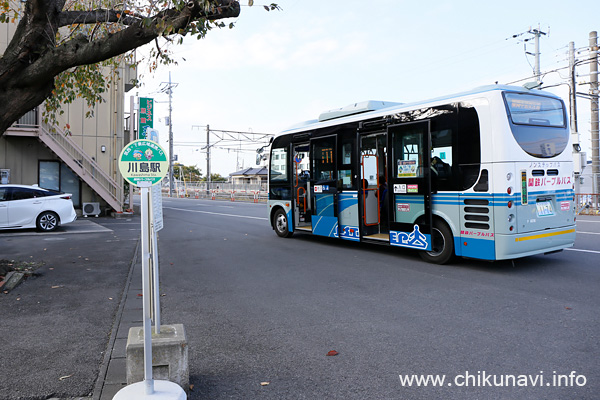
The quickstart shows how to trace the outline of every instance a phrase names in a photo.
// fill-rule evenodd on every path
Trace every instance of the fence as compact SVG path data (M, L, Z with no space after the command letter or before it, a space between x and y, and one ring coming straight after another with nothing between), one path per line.
M236 201L265 202L268 198L267 184L235 184L227 182L211 182L208 186L206 182L178 182L174 183L174 190L171 197L186 198L198 198L215 200ZM162 185L162 190L163 196L169 196L169 185Z
M577 194L575 195L577 214L580 215L600 215L600 194Z
M581 177L576 188L575 200L577 215L600 215L600 192L598 187L598 183L600 180L597 175L590 173L591 167L590 165Z
M206 182L178 182L174 183L174 191L171 197L188 198L197 198L217 200L234 201L266 202L268 198L268 191L266 183L260 184L235 184L227 182L212 182L208 186ZM576 210L578 215L600 215L600 193L594 193L591 186L592 176L588 175L585 180L585 184L580 187L581 193L575 193ZM169 185L167 184L162 186L162 190L163 196L169 196Z

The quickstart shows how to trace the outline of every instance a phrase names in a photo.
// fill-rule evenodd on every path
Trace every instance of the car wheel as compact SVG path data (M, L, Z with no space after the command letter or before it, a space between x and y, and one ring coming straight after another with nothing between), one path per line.
M275 213L273 222L275 231L278 236L286 238L292 236L292 232L289 231L288 226L288 219L286 214L283 209L278 209Z
M454 257L454 241L452 233L449 227L444 222L434 219L431 237L432 237L432 251L421 251L420 256L427 262L438 264L445 264L451 261Z
M59 224L59 218L57 214L53 212L49 211L45 211L40 214L36 221L37 230L45 232L50 232L56 230Z

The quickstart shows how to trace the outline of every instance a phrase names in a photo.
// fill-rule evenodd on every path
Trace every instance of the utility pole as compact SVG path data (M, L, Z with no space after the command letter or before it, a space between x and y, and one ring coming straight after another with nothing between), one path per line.
M591 112L592 164L593 181L592 188L594 194L600 193L600 153L599 148L600 144L599 131L599 96L598 73L598 50L597 31L592 31L589 35L590 57L590 94Z
M174 189L173 172L173 163L174 159L173 148L173 142L172 119L172 89L178 86L178 83L172 83L171 78L171 72L169 72L169 82L163 82L160 84L167 84L167 86L161 90L163 93L167 93L169 96L169 115L168 119L169 133L169 159L169 197L172 197Z
M578 137L573 136L573 141L574 145L579 143L579 136L577 122L576 94L576 90L575 53L574 42L569 42L569 77L570 99L570 122L571 134L576 135Z
M541 86L541 78L540 57L541 53L540 52L540 45L539 40L541 35L546 35L547 33L541 31L538 24L538 29L531 29L527 32L534 35L534 39L535 51L534 56L535 60L534 69L534 74L537 84Z
M582 172L585 165L582 165L582 161L586 161L582 157L580 142L580 138L577 123L577 114L576 99L577 95L576 84L576 66L574 42L569 42L569 79L568 83L570 92L569 95L570 99L569 103L570 107L570 126L572 142L573 146L572 151L572 155L574 163L575 183L575 193L580 193L580 181L579 177Z
M513 34L511 38L517 38L521 36L529 34L533 36L535 49L533 53L527 51L527 42L531 41L531 37L519 40L519 42L524 42L524 50L526 55L534 56L534 69L533 74L536 82L526 82L523 86L530 89L540 88L542 84L541 79L541 73L540 58L541 54L540 49L540 38L542 35L546 35L549 33L542 32L538 24L538 29L533 29L530 27L528 31L517 34Z
M207 158L206 156L207 164L207 193L209 193L211 188L210 187L211 180L210 161L210 128L208 123L206 127L207 139L206 138L207 147L206 145L207 151Z
M172 197L173 192L174 188L173 175L173 142L172 119L172 88L171 73L169 70L169 87L168 91L169 97L169 155L170 159L169 164L169 197Z

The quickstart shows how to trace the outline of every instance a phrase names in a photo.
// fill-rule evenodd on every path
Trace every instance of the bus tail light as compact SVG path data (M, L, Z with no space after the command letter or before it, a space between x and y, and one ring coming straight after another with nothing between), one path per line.
M507 194L511 195L512 193L512 189L513 191L512 187L508 187L507 190Z
M509 228L510 231L512 232L514 230L514 226L511 225Z
M513 204L512 200L510 202L509 200L507 204L508 208L512 208Z

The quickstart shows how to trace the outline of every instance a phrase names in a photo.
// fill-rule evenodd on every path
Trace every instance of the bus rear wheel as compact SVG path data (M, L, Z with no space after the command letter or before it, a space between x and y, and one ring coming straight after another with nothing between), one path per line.
M428 262L436 264L445 264L451 261L454 257L454 242L452 233L447 224L439 220L434 220L431 237L432 237L432 251L421 251L420 255L422 259Z
M273 222L273 226L277 235L284 238L291 237L293 233L289 231L288 226L288 219L286 214L283 209L279 209L275 212Z

